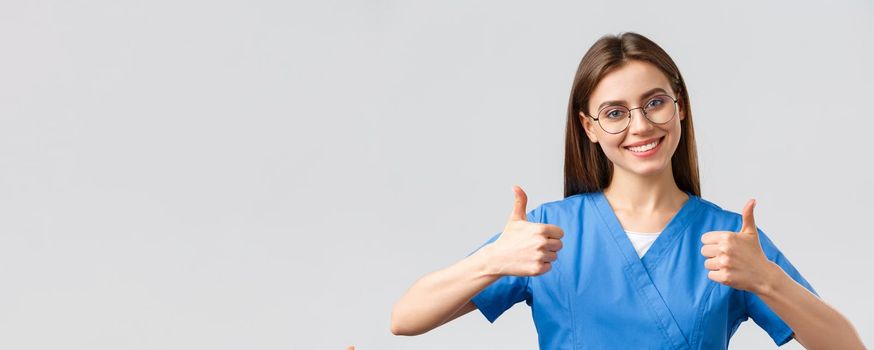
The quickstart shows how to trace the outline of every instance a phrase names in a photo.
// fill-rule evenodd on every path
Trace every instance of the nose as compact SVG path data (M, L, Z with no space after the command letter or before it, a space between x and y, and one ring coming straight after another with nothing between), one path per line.
M650 132L654 127L650 121L645 117L642 108L638 108L630 111L630 115L629 116L631 119L629 127L629 132L636 135L641 134L646 134Z

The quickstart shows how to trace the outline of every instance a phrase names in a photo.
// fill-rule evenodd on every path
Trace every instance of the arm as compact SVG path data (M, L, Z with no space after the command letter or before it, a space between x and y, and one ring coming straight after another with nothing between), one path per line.
M561 239L564 234L560 227L553 225L528 222L526 214L527 195L517 185L514 189L516 197L514 209L506 226L492 243L485 244L482 248L460 261L448 267L428 274L416 281L394 306L391 318L391 332L396 335L418 335L437 327L477 308L471 299L504 276L536 276L551 270L551 263L557 259L557 253L562 247Z
M701 239L703 244L701 252L706 258L704 265L709 271L708 278L731 287L753 293L774 312L794 332L793 336L807 349L865 349L857 333L849 321L837 311L825 303L803 286L794 280L781 266L767 258L760 243L762 239L755 223L753 212L756 200L750 200L743 209L741 231L736 233L728 231L715 231L704 234Z
M754 292L763 301L794 331L794 336L799 343L808 349L866 349L859 336L850 322L845 317L794 280L781 269L777 264L771 263L768 274L767 282Z
M490 272L487 263L488 245L462 260L446 268L427 274L414 283L395 305L392 311L391 324L391 332L396 335L420 335L477 308L470 300L478 293L498 279L500 275Z

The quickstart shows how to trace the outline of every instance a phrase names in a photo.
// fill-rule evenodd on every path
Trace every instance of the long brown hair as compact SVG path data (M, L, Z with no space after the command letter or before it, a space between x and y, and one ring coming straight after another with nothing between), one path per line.
M631 60L638 60L648 62L659 68L667 77L685 114L685 118L681 122L681 137L677 148L671 159L673 177L679 189L700 197L700 188L697 155L690 104L685 83L676 65L667 53L655 43L642 35L630 31L619 35L606 35L596 41L583 57L576 73L570 96L567 114L564 178L564 197L584 193L601 191L609 184L613 171L613 165L597 144L590 142L585 133L579 112L591 115L587 109L590 96L597 84L607 73Z

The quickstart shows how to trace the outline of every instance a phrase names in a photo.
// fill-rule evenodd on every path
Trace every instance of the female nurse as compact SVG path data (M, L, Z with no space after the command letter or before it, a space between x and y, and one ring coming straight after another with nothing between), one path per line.
M755 223L754 200L750 200L738 215L700 197L695 141L688 93L683 79L673 60L655 43L634 32L605 37L597 41L582 58L575 77L569 101L565 153L565 199L543 204L528 212L526 193L514 186L515 204L506 226L467 257L446 268L428 274L416 281L392 308L391 331L397 335L420 335L477 308L491 322L521 300L531 307L541 349L725 349L741 322L751 318L780 346L794 338L807 349L861 349L865 348L849 320L818 297L817 292Z

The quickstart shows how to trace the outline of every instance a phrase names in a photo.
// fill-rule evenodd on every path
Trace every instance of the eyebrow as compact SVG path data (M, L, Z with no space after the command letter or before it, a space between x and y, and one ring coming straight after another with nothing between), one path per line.
M667 94L667 93L664 89L656 87L644 93L640 96L640 100L643 100L644 98L654 94L657 92L661 92ZM599 111L606 106L613 105L621 105L621 104L626 101L617 100L613 100L615 101L606 101L600 104L598 108L596 109Z

